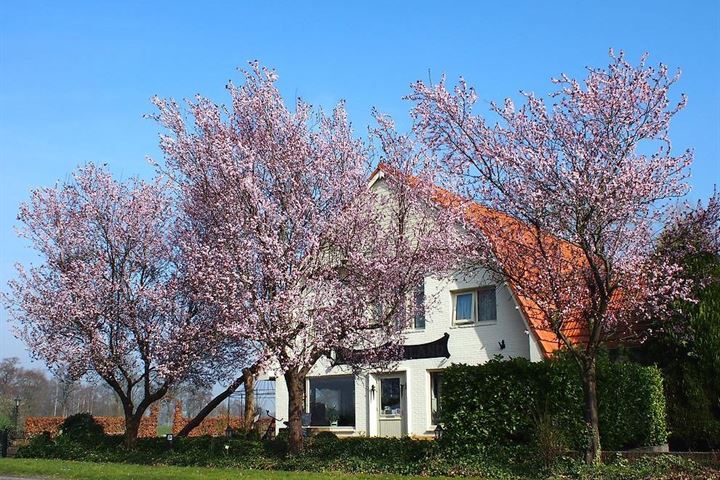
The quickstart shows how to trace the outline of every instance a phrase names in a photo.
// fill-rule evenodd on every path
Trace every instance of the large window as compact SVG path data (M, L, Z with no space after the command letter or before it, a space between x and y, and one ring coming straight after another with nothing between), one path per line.
M441 408L442 408L442 372L430 372L430 381L431 389L430 393L431 415L431 425L437 425L439 421Z
M457 325L468 324L473 324L479 322L493 322L497 320L495 286L490 286L472 290L457 291L452 293L453 317L453 323Z
M311 426L338 426L355 427L355 382L352 376L343 377L315 378L309 379L309 393L311 421Z

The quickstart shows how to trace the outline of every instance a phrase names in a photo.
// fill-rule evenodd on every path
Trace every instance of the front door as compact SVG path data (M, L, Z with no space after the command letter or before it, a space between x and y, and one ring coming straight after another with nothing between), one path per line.
M378 402L379 410L378 414L379 424L379 436L388 437L399 437L403 436L404 398L404 386L399 375L390 377L381 377L379 380L380 401Z

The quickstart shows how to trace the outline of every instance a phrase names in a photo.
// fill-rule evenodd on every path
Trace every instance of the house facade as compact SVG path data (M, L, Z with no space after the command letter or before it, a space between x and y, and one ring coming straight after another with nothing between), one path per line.
M312 429L332 431L339 436L432 436L436 427L438 410L442 408L443 394L440 382L443 370L453 363L482 364L497 355L508 357L522 357L536 362L543 358L542 346L509 287L484 270L473 274L458 274L452 278L426 278L422 291L415 297L420 301L430 299L423 315L418 315L406 335L404 359L394 364L391 370L369 371L356 375L346 366L333 366L329 360L320 360L305 378L305 421ZM288 419L288 391L282 375L276 378L276 418Z
M417 289L412 300L423 307L406 332L403 359L393 364L392 369L369 371L355 375L348 366L335 365L328 359L321 359L311 370L305 379L305 407L304 424L312 429L332 431L339 436L355 436L420 437L433 435L443 400L441 381L443 370L452 364L481 364L498 355L509 358L521 357L537 362L558 346L554 334L541 328L542 322L529 299L517 297L508 283L487 271L461 272L445 278L427 277L422 288ZM276 418L288 420L288 390L282 375L277 375L275 395ZM384 171L381 165L371 179L370 189L385 189L383 177L393 172ZM473 221L483 222L483 216L498 213L476 205ZM275 428L280 429L282 421Z

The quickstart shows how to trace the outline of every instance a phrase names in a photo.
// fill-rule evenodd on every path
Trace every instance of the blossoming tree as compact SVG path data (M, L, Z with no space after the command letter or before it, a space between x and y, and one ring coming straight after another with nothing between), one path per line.
M256 344L266 357L268 365L282 373L289 388L289 425L291 449L297 453L302 447L301 421L305 375L320 358L342 350L345 360L357 366L375 364L394 359L400 351L403 330L413 310L406 297L428 274L446 266L454 253L450 245L454 235L449 214L437 216L438 208L416 208L432 191L432 175L410 141L394 133L391 123L380 116L377 134L388 173L381 188L367 189L372 170L366 145L354 138L342 103L330 115L314 114L310 106L298 99L294 112L287 108L275 84L276 73L253 64L242 86L228 85L232 100L228 109L201 97L189 103L190 125L176 102L157 99L158 119L169 133L161 139L168 174L176 180L187 216L195 223L193 234L184 239L188 260L192 264L194 288L232 323L226 334Z
M18 218L21 223L19 234L30 241L40 257L40 265L27 267L18 266L18 278L10 282L10 294L5 297L18 333L34 355L53 369L65 369L75 378L94 374L106 382L119 397L125 416L125 444L130 447L135 445L140 421L148 407L181 382L212 383L217 372L209 367L214 357L236 347L228 344L216 333L215 322L189 294L174 234L177 221L172 203L164 184L159 180L148 183L137 180L117 183L104 168L88 165L74 172L72 181L65 184L33 191L31 200L21 206Z
M653 262L654 227L666 217L667 200L684 194L686 173L692 157L691 152L673 155L668 134L669 121L685 104L685 97L672 106L668 91L679 77L669 75L666 66L648 67L644 56L636 67L611 52L612 61L607 69L590 69L584 82L564 76L553 81L559 88L550 97L552 105L530 93L524 95L526 102L517 110L510 99L501 106L492 104L492 111L499 116L499 124L489 124L473 111L477 93L462 80L449 92L444 79L437 86L416 82L411 95L415 130L439 156L446 170L464 181L460 192L502 212L484 226L495 233L489 241L483 229L474 228L480 242L491 247L482 251L494 253L480 259L485 265L507 277L521 302L525 303L577 361L581 368L589 436L586 461L599 459L600 445L596 391L595 360L599 348L607 341L634 329L629 324L640 316L661 316L669 300L687 294L686 286L676 278L677 266Z

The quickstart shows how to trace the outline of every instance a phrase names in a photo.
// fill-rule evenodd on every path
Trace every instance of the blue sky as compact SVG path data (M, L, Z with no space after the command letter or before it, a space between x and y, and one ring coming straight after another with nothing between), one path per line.
M13 233L18 204L28 197L29 189L64 179L77 165L90 161L105 163L120 177L152 175L146 156L160 158L157 142L158 127L142 115L153 111L150 96L188 97L200 92L218 101L228 100L223 87L229 79L239 80L236 68L255 58L279 71L281 89L289 100L298 95L313 104L327 108L344 98L358 134L365 133L373 106L395 117L400 128L408 126L408 104L402 100L412 81L447 74L451 80L463 75L476 88L482 103L517 95L519 90L548 92L549 78L562 72L581 76L585 65L605 66L609 47L624 50L633 62L646 50L652 63L662 62L684 71L675 93L686 92L690 104L675 120L670 133L677 151L691 146L695 151L691 198L706 198L720 178L720 1L489 2L276 2L181 2L44 2L3 0L0 18L0 267L0 289L14 273L13 263L30 261L34 255ZM27 364L30 359L6 326L7 314L0 312L0 357L18 356Z

